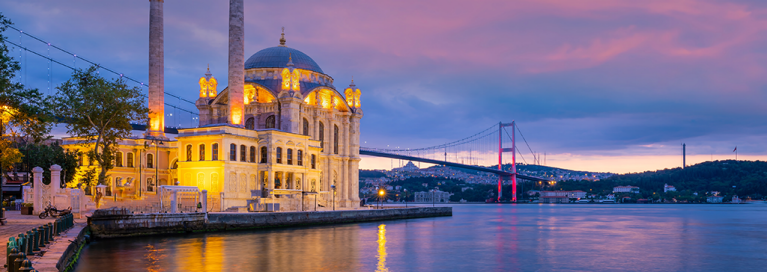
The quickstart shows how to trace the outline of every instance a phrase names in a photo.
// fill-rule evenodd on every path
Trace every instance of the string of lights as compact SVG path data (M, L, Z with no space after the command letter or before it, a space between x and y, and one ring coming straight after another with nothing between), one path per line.
M70 66L58 61L48 57L42 54L29 49L9 40L6 37L5 41L27 52L30 52L49 61L53 63L55 63L72 70L76 70L74 67ZM181 108L177 107L171 104L165 103L164 102L165 105L181 111L189 113L194 115L198 115L200 114ZM142 95L145 99L147 96L142 94ZM103 68L99 66L99 67L103 69Z
M39 38L12 26L8 27L17 31L22 34L34 39L45 44L49 47L49 52L51 47L67 54L72 55L74 59L80 59L92 65L95 65L104 70L124 78L132 82L140 84L143 87L148 87L148 85L142 82L127 76L123 74L107 68L88 60L81 57L71 52L43 40ZM178 100L186 102L194 105L195 102L187 100L166 91L165 94L178 99Z

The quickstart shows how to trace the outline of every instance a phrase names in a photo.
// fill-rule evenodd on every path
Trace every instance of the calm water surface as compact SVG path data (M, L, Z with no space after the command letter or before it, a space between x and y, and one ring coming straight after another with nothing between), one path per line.
M302 228L123 239L98 240L90 244L83 252L76 271L516 271L584 270L675 271L765 271L767 264L767 204L731 205L637 205L627 204L605 205L594 204L560 205L507 205L455 205L453 217L416 219Z

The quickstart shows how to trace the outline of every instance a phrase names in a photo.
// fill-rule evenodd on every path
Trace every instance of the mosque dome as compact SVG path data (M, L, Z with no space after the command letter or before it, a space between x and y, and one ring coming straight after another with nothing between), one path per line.
M245 63L245 69L260 68L282 68L286 67L291 58L295 68L313 71L324 74L324 73L317 63L311 58L309 56L298 50L284 46L275 46L277 47L272 47L261 50L251 56Z

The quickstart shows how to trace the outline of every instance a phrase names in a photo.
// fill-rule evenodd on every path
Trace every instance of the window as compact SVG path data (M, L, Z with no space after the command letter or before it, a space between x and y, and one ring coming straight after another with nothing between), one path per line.
M282 163L281 154L282 156L282 149L281 147L277 147L276 150L276 163Z
M333 139L333 146L334 154L339 154L339 145L338 147L339 138L338 140L339 129L337 125L334 125L334 129L333 134L334 132Z
M299 166L303 166L303 151L301 150L297 150L297 156L296 154L297 165Z
M318 140L320 141L321 147L322 148L324 148L324 138L325 140L324 124L321 122L319 122L319 135Z
M188 145L186 145L186 161L192 161L192 145L190 144Z
M266 128L268 129L273 128L271 129L276 128L276 122L275 117L276 116L272 115L268 117L267 116L266 123Z
M115 165L118 167L123 167L123 153L121 152L117 152L116 155L116 161Z
M214 161L218 160L218 143L213 143L212 146L212 160Z
M153 154L149 153L148 155L147 153L147 164L146 162L147 168L155 168L153 167L154 161Z
M312 169L316 169L316 158L315 154L312 154L311 157L311 167Z
M305 118L303 118L303 135L308 136L309 134L309 121Z
M127 156L127 167L134 167L134 154L132 153L128 153Z
M248 118L245 123L245 128L248 129L253 130L255 128L254 123L254 118L252 117L250 118Z
M268 154L267 153L267 148L265 147L261 147L261 159L260 163L267 163Z
M236 161L236 158L237 148L236 144L230 144L230 161Z
M293 154L293 150L291 149L287 149L287 163L288 165L292 165L293 163L292 158L293 160L292 156Z
M205 144L200 144L199 147L199 161L204 161L206 156L205 151Z
M83 154L79 154L78 159L78 166L83 166L84 164L84 156Z
M256 148L255 146L251 146L250 149L250 158L249 162L254 163L256 162Z
M247 147L245 145L241 145L240 148L240 161L245 162L246 162L247 154Z

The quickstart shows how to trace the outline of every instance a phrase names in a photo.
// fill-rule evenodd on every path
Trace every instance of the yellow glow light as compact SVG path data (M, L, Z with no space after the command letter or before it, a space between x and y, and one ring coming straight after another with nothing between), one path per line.
M238 125L241 124L242 120L242 108L240 107L232 107L231 118L233 119L231 120L232 124Z
M296 68L293 72L291 79L292 90L295 91L300 91L300 80L301 74L299 70L297 69Z
M285 90L290 90L291 84L291 74L289 70L290 69L284 68L281 74L282 74L282 89Z
M253 100L256 92L256 88L251 85L245 85L244 90L244 104L250 104Z
M216 87L217 89L217 80L213 77L211 77L209 81L205 77L201 77L199 81L200 87L200 97L215 97L217 94Z

